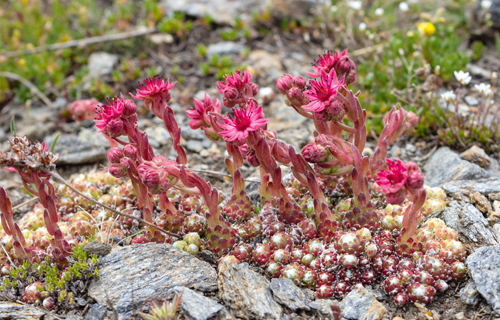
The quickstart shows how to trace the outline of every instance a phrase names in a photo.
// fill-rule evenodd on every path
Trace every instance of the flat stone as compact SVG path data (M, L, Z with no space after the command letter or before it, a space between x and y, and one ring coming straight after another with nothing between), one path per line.
M339 302L335 300L325 299L317 299L309 304L309 307L313 310L319 312L321 316L328 318L332 318L333 316L332 310L331 307L337 305L339 305Z
M492 201L500 201L500 193L490 193L488 196L489 200Z
M430 156L423 168L425 173L424 173L426 184L432 187L436 187L444 185L447 182L458 180L473 180L490 177L494 175L492 172L489 172L477 165L461 159L459 155L447 147L441 147Z
M471 276L478 291L488 303L492 307L494 315L500 316L500 246L490 246L488 247L484 247L477 250L467 258L467 267L469 268Z
M500 193L500 180L497 178L490 178L488 179L466 180L455 181L446 183L442 186L446 193L451 194L456 193L468 195L471 193L478 192L484 195L488 195L492 193Z
M16 303L0 301L0 320L36 320L41 319L46 313L39 310L33 307L28 306Z
M478 101L475 97L471 96L465 96L464 99L467 104L471 106L475 106L479 104L479 99Z
M94 254L98 256L105 256L111 252L111 246L107 244L101 243L97 241L93 241L91 242L86 244L83 249L86 252L91 255Z
M474 285L474 281L469 281L466 286L460 290L460 298L462 302L468 305L472 305L475 306L479 301L479 291L478 293L475 283Z
M362 287L352 291L341 301L340 306L343 315L343 319L376 320L383 319L388 310L377 300L375 295L366 290L364 287Z
M480 211L471 204L453 200L448 207L446 207L438 217L443 219L447 226L455 230L459 233L459 237L465 242L476 248L486 245L498 245L498 239L492 231L486 219Z
M264 277L250 269L247 263L238 264L234 263L224 259L219 266L218 280L219 290L219 296L231 310L236 317L246 319L281 319L282 312L282 308L278 303L273 300L273 296L270 287L270 282Z
M88 59L89 77L96 78L100 76L109 74L112 72L113 68L118 61L118 55L111 54L104 52L95 52L90 55Z
M104 320L107 314L107 308L105 305L97 304L93 304L85 316L84 320Z
M487 198L483 195L478 192L470 193L470 197L474 205L483 213L487 213L492 210L492 208L491 204Z
M460 156L463 159L476 164L484 168L488 168L489 167L491 162L489 157L483 149L476 146L472 146L472 147L461 153Z
M213 317L219 313L224 307L215 301L196 292L190 289L183 287L175 287L171 290L179 295L182 293L180 304L185 314L189 320L205 320Z
M156 300L164 300L171 295L172 288L180 286L203 292L212 292L217 290L217 275L215 270L207 263L186 252L178 250L167 244L147 243L149 244L134 245L123 247L115 246L110 253L101 260L98 266L100 270L100 279L92 281L87 294L101 304L106 304L108 299L116 310L120 320L132 316L132 312L149 302Z
M219 42L214 44L210 44L207 48L207 49L206 53L207 57L211 57L213 55L218 55L237 54L245 48L243 44L235 42L229 41L222 41L224 42Z
M273 278L271 281L271 289L273 293L275 300L282 305L283 305L294 311L301 309L310 310L308 305L310 302L303 290L296 286L291 279L285 278Z
M106 150L104 146L99 144L95 144L89 141L85 141L74 135L65 135L59 137L54 150L54 153L58 153L60 157L57 163L58 165L69 164L73 165L80 164L93 163L105 160L107 156ZM50 136L45 141L51 145L52 145L55 136Z

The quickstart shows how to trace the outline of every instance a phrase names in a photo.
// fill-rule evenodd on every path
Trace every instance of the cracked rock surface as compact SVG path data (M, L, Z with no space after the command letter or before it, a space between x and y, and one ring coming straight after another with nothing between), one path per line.
M100 279L92 282L89 288L89 295L100 304L106 305L108 301L114 306L120 320L131 317L134 310L141 310L146 305L149 309L149 304L156 300L164 300L170 298L174 287L184 287L203 292L212 292L217 290L217 275L215 270L207 263L188 253L178 250L167 244L148 243L144 244L113 248L112 252L103 258L99 263Z

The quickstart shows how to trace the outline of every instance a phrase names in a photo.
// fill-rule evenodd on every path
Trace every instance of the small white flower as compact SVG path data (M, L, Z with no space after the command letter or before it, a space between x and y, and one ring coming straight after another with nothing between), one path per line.
M375 15L380 16L382 16L384 12L384 9L382 8L377 8L375 11Z
M359 30L362 31L366 30L367 26L366 23L363 22L359 24Z
M333 12L337 12L338 11L338 7L334 5L332 6L331 6L330 10Z
M475 89L479 91L481 93L486 97L492 96L491 95L492 93L491 86L490 84L480 83L481 84L476 84L474 85Z
M362 7L362 1L352 0L353 1L348 1L347 5L351 8L356 10L360 10Z
M448 91L442 94L441 93L441 98L446 102L455 102L456 96L453 91Z
M467 85L470 83L471 79L471 77L469 73L461 70L459 71L454 71L455 78L463 85Z
M409 10L409 7L407 3L405 2L401 2L399 5L399 9L403 12L405 12Z
M488 10L491 6L492 5L492 1L490 0L482 0L481 2L481 6L484 10Z

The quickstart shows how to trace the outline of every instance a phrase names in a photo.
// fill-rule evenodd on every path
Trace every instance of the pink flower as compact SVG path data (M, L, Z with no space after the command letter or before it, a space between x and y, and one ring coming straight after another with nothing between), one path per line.
M141 84L139 89L136 90L137 94L136 95L130 94L134 99L144 100L145 107L149 110L153 111L154 114L163 119L162 107L163 108L167 105L171 98L169 90L173 88L176 82L170 83L168 78L166 81L160 76L156 76L151 78L146 78L144 81L145 85Z
M226 74L225 82L219 81L218 84L217 90L224 95L223 102L226 107L231 108L237 105L247 104L255 100L254 96L256 96L258 91L257 85L251 82L252 78L251 74L245 70L242 73L239 69L231 76Z
M137 122L137 114L135 113L124 114L124 107L127 106L125 109L128 113L130 109L130 100L124 100L123 96L120 98L108 99L107 103L97 107L96 110L97 115L95 119L96 126L99 130L96 132L101 132L107 136L115 138L125 134L125 126L128 124L132 126Z
M303 107L304 110L314 112L318 112L323 110L332 103L333 98L337 95L338 89L343 85L344 79L338 80L334 69L332 69L328 75L323 71L321 71L322 75L320 81L314 80L310 80L311 89L304 92L304 94L311 102Z
M376 182L381 188L383 193L389 194L398 192L402 188L406 182L408 177L407 170L401 161L402 160L397 159L394 161L390 159L385 159L388 166L388 169L380 171L375 178Z
M320 55L316 61L315 59L315 65L313 65L314 72L307 72L308 75L313 78L321 76L322 72L329 73L334 67L335 62L338 60L338 52L336 52L333 56L331 50L330 50L326 52L321 56ZM345 50L342 54L345 52L348 53Z
M226 141L245 140L248 136L249 132L255 131L268 122L268 119L263 118L262 106L259 106L256 110L254 105L252 101L246 108L242 109L233 109L234 118L224 117L225 124L221 125L225 130L220 133Z
M201 101L195 98L193 99L195 106L195 108L191 110L187 110L186 113L191 120L188 125L193 129L197 129L201 127L207 128L211 127L209 115L210 112L221 114L221 107L220 103L218 99L214 99L213 103L211 98L206 92L203 101Z
M347 49L340 53L336 52L332 56L332 51L328 51L323 55L318 58L313 66L314 72L307 72L308 75L313 78L321 76L321 72L329 73L333 69L335 70L338 77L345 76L345 83L349 84L355 81L356 73L356 67L354 63L347 55Z
M95 118L95 111L99 104L98 100L92 99L82 100L75 101L70 105L71 112L71 116L74 121L78 121L91 120Z

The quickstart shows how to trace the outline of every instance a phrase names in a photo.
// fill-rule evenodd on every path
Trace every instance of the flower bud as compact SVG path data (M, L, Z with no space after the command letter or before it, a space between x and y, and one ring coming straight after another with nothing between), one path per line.
M112 148L110 149L109 149L107 154L109 162L113 164L119 164L120 162L120 160L123 156L123 150L119 148Z
M47 309L51 309L55 307L55 302L53 298L52 297L48 297L43 300L43 307Z
M116 178L121 178L127 175L127 169L126 167L121 165L122 164L112 164L108 170L111 175Z
M303 95L303 91L300 89L296 87L292 87L289 91L288 93L288 97L293 100L294 99L300 99Z
M287 94L288 90L292 87L292 76L288 74L285 74L280 78L275 81L276 82L276 86L279 92L283 94ZM304 82L305 84L305 79Z
M394 193L387 193L386 196L386 202L390 204L402 204L404 201L406 197L406 191L403 187L396 192Z
M137 157L139 154L138 149L132 145L128 144L123 149L123 155L134 160L138 158Z
M246 159L250 166L254 167L258 167L260 164L260 163L255 153L253 152L248 152L246 155Z
M132 100L124 100L122 115L125 117L129 117L135 115L137 108L135 104Z
M118 118L113 118L112 117L106 125L106 127L104 133L110 137L118 137L122 135L123 133L124 125L122 120Z
M305 89L306 85L306 80L301 76L295 76L297 77L293 78L293 82L294 86L295 86L301 89Z
M407 187L411 189L419 189L423 187L424 183L424 178L423 174L419 171L414 171L410 173L409 172L408 178L406 184Z
M304 147L302 151L302 155L303 155L306 161L313 163L321 163L327 161L328 153L328 149L320 145L314 144L309 144Z
M333 66L339 78L343 75L345 75L346 79L346 84L349 84L355 81L356 73L356 66L352 60L346 55L340 57L334 64Z
M147 162L146 162L139 165L138 170L140 180L141 179L145 186L149 188L153 188L157 187L160 182L160 175L158 171L154 168Z
M229 100L232 100L237 98L238 94L238 90L232 87L227 87L224 91L223 93L225 98Z

